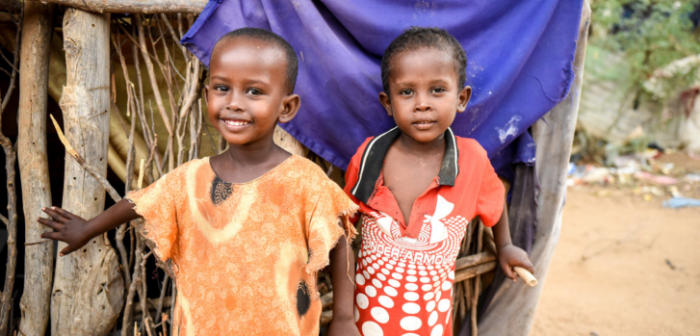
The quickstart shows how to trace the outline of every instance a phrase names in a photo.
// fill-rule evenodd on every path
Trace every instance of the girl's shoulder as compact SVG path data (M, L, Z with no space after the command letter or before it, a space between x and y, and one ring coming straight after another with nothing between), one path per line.
M182 164L171 171L163 174L161 179L172 182L174 180L181 180L187 177L189 171L193 169L198 170L208 170L206 169L209 165L209 157L200 158L191 160Z
M320 166L307 158L293 154L289 159L289 165L284 169L284 173L293 178L302 180L305 182L315 181L320 182L326 180L330 180Z
M315 193L323 193L327 191L335 192L341 190L339 185L328 177L327 172L322 169L318 164L306 158L296 155L294 155L287 160L290 160L289 164L280 173L284 175L283 177L290 183L307 192Z
M463 157L468 158L488 161L488 153L479 142L474 139L455 136L456 141L460 159Z

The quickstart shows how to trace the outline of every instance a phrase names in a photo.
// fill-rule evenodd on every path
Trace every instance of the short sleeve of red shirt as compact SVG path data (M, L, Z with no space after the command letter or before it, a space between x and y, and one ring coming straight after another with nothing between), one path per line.
M499 220L503 211L505 199L504 200L505 190L503 184L498 177L489 161L487 157L486 157L479 190L476 207L476 215L480 216L482 221L485 226L490 227L496 224ZM484 157L487 153L482 149Z

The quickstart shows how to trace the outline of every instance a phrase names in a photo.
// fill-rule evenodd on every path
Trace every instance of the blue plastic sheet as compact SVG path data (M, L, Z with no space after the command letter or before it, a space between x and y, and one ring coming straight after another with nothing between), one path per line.
M689 207L700 207L700 199L687 198L681 197L674 197L663 202L663 207L676 209L680 208Z
M227 32L243 27L256 27L270 30L285 38L296 50L300 63L296 92L302 97L302 106L296 118L282 127L303 144L336 166L345 170L350 159L365 138L380 134L395 125L378 101L378 94L382 89L380 71L381 56L391 41L410 26L434 26L446 29L458 39L468 55L467 84L473 86L474 94L466 112L459 114L452 127L458 136L476 138L488 152L494 166L501 175L508 175L510 164L518 162L532 164L535 159L535 146L526 129L567 96L574 75L573 62L583 0L498 1L464 0L429 1L381 0L293 0L241 0L237 1L210 1L181 43L208 66L210 53L217 40Z

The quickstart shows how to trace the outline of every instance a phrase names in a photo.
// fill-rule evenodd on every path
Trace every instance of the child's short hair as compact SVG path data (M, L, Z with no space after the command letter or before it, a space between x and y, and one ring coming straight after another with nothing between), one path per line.
M467 57L465 51L457 40L450 34L446 30L434 27L417 27L413 26L406 30L399 36L393 40L386 50L382 59L381 66L381 72L383 88L386 93L389 94L389 80L390 60L397 54L405 51L416 50L422 48L433 48L449 52L454 59L456 64L455 69L459 77L458 82L458 87L461 88L465 86Z
M231 31L220 38L217 44L224 40L233 38L243 36L271 43L276 46L282 49L286 55L287 65L286 84L289 93L292 93L294 89L298 72L298 60L295 52L291 45L283 38L272 32L263 29L246 27Z

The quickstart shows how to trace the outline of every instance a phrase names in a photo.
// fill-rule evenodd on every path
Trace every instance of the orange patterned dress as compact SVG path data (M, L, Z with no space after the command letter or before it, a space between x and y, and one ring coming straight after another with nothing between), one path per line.
M339 223L341 219L349 238L354 236L355 231L348 219L358 208L334 182L327 178L321 169L309 160L298 156L292 156L277 167L251 182L238 184L224 182L216 176L207 158L192 161L179 167L147 188L132 192L126 197L136 205L135 210L145 218L144 235L156 244L155 254L162 260L170 260L177 283L177 305L174 311L174 335L318 335L322 307L316 287L316 272L329 264L329 252L344 232Z

